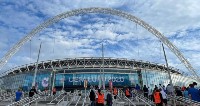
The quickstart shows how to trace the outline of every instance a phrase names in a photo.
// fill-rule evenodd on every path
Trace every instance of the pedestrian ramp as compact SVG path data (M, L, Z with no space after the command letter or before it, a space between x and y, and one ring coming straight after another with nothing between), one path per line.
M61 92L54 96L49 93L48 94L43 92L41 94L37 95L36 94L33 98L25 97L21 100L19 102L15 102L7 104L6 103L1 105L0 106L17 106L15 105L24 106L29 106L31 103L31 106L90 106L89 92L90 93L88 90L86 93L78 90L74 90L74 92ZM127 98L122 90L119 90L119 95L118 93L117 100L116 98L115 100L113 96L113 105L111 106L153 106L155 105L146 98L142 95L138 94L134 92L132 92L132 97L128 98ZM104 92L106 94L107 94L105 90ZM105 104L106 106L106 102L105 100Z

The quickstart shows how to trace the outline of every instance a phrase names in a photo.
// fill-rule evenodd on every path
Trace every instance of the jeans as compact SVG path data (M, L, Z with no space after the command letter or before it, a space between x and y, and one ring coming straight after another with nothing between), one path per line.
M112 103L108 103L107 106L112 106Z
M96 106L96 102L95 101L91 101L91 106Z

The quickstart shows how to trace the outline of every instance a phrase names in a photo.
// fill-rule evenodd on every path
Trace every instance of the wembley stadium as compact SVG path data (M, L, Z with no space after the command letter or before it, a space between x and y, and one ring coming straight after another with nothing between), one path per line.
M99 82L102 77L102 73L104 70L105 86L108 87L110 79L113 83L113 86L123 87L126 86L135 86L137 83L141 86L146 85L152 89L155 85L162 84L166 86L169 82L169 77L167 71L166 65L160 65L155 63L147 62L142 61L130 60L123 58L106 58L102 59L101 57L84 57L80 58L71 58L43 61L38 64L38 68L36 80L37 87L40 89L45 89L43 82L46 78L46 86L50 87L54 86L61 89L63 85L65 89L70 88L83 88L84 83L84 79L88 79L88 86L92 85L94 86L98 86ZM6 89L15 90L21 87L25 90L31 89L34 74L36 66L36 62L32 64L28 64L11 69L6 72L7 74L0 78L0 82L1 89ZM179 70L172 67L170 67L169 70L171 74L172 80L173 85L177 86L181 86L185 85L185 86L193 82L199 82L196 80L188 77L179 72Z
M175 45L168 40L163 34L153 27L144 21L131 14L119 10L108 8L90 7L92 8L83 8L70 11L62 13L54 17L49 19L42 23L34 29L24 37L6 53L0 61L0 69L6 65L10 58L15 55L25 43L29 41L40 32L51 25L65 18L70 18L68 17L89 13L96 13L107 14L117 16L128 20L135 23L140 26L144 28L157 38L170 49L185 66L193 77L184 74L176 68L166 66L155 63L125 59L126 58L110 58L92 57L74 58L58 59L56 60L42 61L38 63L28 64L22 66L16 67L6 71L0 75L0 85L1 89L6 89L15 90L21 87L25 90L29 90L33 83L35 86L36 84L39 89L43 89L47 87L54 87L61 88L62 86L66 89L71 87L82 88L84 84L84 80L88 80L88 86L93 85L97 86L102 84L102 80L106 87L111 79L113 86L133 86L137 84L141 86L146 85L152 89L156 85L161 84L166 85L172 82L176 86L187 86L194 81L199 83L199 77L195 70L186 58L182 54ZM35 72L36 74L36 82L35 79ZM171 73L171 79L169 74L169 73Z

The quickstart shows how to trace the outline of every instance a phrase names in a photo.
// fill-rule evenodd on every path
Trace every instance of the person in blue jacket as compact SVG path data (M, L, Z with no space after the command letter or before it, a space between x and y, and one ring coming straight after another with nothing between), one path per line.
M20 101L22 94L22 93L21 89L18 89L17 93L16 91L16 96L15 101L17 101L15 102Z

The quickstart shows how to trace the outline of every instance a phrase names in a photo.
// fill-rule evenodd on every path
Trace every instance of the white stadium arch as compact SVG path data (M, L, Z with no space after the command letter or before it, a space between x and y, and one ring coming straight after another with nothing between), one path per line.
M16 44L8 51L0 61L0 69L4 68L3 67L8 61L21 47L22 46L33 37L42 30L55 23L65 18L81 14L94 13L100 13L113 15L121 17L129 20L134 22L139 25L143 27L158 38L161 41L174 53L185 66L192 74L192 75L198 79L199 79L197 74L195 71L195 70L189 62L182 54L175 45L172 44L166 37L153 27L147 23L131 14L118 10L110 8L99 8L93 7L91 8L86 8L78 9L62 13L52 18L47 20L43 23L38 26L29 33ZM5 72L4 74L6 74Z

